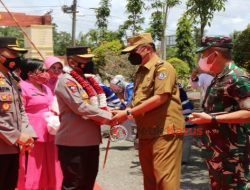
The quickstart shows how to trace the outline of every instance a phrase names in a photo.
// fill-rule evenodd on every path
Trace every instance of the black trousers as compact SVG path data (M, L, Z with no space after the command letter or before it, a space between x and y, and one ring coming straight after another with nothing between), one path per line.
M18 177L19 161L19 154L11 154L1 155L0 153L0 190L13 190L16 188L17 184Z
M64 178L63 179L62 189L65 190L93 190L93 189L98 171L99 161L99 147L98 145L94 146L82 147L75 147L63 146L59 145L58 148L59 159L61 166Z

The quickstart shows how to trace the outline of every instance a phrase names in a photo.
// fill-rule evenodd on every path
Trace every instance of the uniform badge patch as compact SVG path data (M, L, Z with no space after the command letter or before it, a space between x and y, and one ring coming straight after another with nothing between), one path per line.
M74 93L77 92L77 84L71 81L67 81L66 84L67 86L71 91L72 92Z
M161 80L164 80L167 76L168 75L164 72L160 72L158 77L160 81Z

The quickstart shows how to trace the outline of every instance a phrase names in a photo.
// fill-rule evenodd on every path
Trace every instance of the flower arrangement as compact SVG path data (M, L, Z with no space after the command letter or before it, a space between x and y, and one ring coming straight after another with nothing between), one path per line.
M90 104L96 107L98 107L102 109L107 110L107 105L106 98L105 94L103 90L94 78L93 75L87 75L89 74L84 75L84 77L78 74L76 71L72 70L69 73L83 88L86 92L90 99Z

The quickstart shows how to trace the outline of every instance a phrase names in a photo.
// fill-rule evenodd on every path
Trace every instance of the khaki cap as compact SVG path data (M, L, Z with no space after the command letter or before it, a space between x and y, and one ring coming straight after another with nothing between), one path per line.
M121 53L126 53L130 52L134 49L140 45L145 44L153 43L153 41L152 37L150 33L144 33L142 34L128 38L128 47L127 47L121 51L123 52Z

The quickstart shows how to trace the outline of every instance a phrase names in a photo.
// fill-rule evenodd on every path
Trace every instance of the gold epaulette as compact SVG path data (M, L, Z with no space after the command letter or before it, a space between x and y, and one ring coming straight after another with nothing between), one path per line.
M159 60L156 64L156 66L159 66L165 63L164 62L163 60Z

